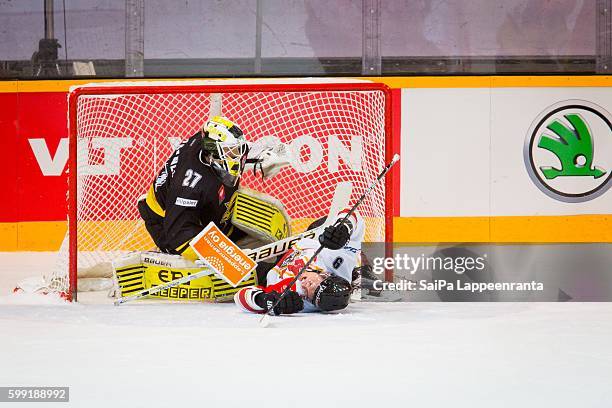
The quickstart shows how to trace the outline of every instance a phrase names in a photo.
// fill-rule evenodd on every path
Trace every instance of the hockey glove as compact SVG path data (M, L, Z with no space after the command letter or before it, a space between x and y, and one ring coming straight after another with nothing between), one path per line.
M322 246L329 249L333 250L337 250L343 248L348 241L350 237L351 232L349 226L345 223L337 225L329 226L325 228L323 233L319 237L319 241Z
M289 291L286 296L285 295L273 311L274 315L287 314L291 314L299 312L303 309L304 305L302 299L298 293L293 291ZM262 292L256 295L254 300L257 305L265 310L267 310L277 301L280 296L279 292L273 291L269 293Z

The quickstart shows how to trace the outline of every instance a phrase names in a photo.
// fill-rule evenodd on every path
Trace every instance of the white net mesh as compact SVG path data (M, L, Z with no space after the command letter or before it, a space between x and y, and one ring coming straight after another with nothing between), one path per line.
M241 185L272 195L283 202L292 221L293 233L301 232L312 220L327 215L336 184L341 181L349 181L353 183L352 205L385 165L385 93L379 90L362 91L238 92L210 94L206 92L190 93L102 95L80 95L77 101L77 132L78 138L76 223L79 273L111 260L115 255L134 250L155 249L138 214L136 203L147 190L165 161L179 142L199 131L210 113L212 99L217 105L221 96L221 113L239 125L251 142L265 136L274 136L291 147L300 159L296 165L285 168L275 177L264 181L250 172L243 175ZM385 234L385 188L381 182L359 208L366 221L366 241L383 241ZM69 285L67 265L68 247L65 242L60 253L60 265L47 279L53 290L66 291Z

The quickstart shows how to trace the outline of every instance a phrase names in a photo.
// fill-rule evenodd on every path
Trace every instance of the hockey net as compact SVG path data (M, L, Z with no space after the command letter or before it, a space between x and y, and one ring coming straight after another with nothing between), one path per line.
M384 85L364 82L269 84L212 84L203 82L137 83L77 87L69 95L70 151L69 188L69 230L61 249L59 263L45 279L49 288L75 299L77 277L102 264L108 265L114 257L135 250L151 250L155 248L138 214L136 202L148 189L165 161L180 142L201 130L203 124L212 114L222 114L238 124L251 142L263 137L275 137L290 146L299 161L266 181L248 171L242 176L241 185L273 196L282 202L292 220L293 233L300 233L313 220L326 215L337 183L348 180L353 184L352 205L386 164L389 148L386 136L389 131L390 110L389 91ZM359 208L366 222L366 241L384 241L390 234L391 226L386 184L380 183Z

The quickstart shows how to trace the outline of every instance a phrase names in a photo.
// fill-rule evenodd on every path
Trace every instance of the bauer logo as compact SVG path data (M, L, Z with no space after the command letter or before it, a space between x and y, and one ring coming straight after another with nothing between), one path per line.
M543 193L556 200L571 203L589 201L604 194L612 184L612 116L600 106L583 100L567 100L548 107L533 122L526 136L524 147L524 160L530 178Z

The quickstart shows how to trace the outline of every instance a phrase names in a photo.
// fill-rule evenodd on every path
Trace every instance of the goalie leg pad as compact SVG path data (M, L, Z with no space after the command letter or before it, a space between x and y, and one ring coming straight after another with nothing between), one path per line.
M135 252L113 262L115 277L119 296L124 297L132 295L142 290L165 284L188 275L201 271L201 267L179 255L173 255L155 252ZM151 298L157 298L169 300L190 301L224 301L231 300L236 292L242 288L257 284L256 274L252 274L249 278L242 282L238 287L234 288L222 279L217 277L211 270L211 275L201 277L186 283L156 293L149 296Z
M154 252L134 252L113 262L116 283L120 297L130 296L142 290L168 283L173 280L201 271L201 267L179 255L172 255ZM214 300L214 286L210 276L205 276L183 284L150 295L151 298L160 298L172 300Z
M231 219L232 224L249 235L254 237L266 243L270 243L287 237L291 235L290 220L283 205L280 201L269 195L245 188L241 188L233 197L234 202Z

